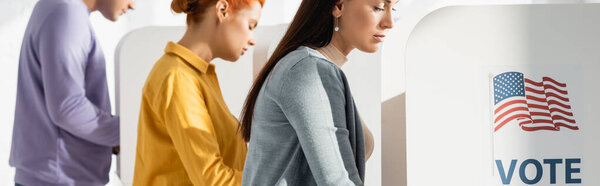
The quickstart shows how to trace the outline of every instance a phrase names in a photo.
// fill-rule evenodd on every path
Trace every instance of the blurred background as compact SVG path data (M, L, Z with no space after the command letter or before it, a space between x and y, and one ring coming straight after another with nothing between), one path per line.
M16 93L18 63L20 48L25 28L33 8L37 0L0 0L0 92L0 180L4 180L0 185L13 185L14 169L8 165L10 150ZM114 55L116 46L122 37L129 31L147 26L185 26L185 16L174 14L170 9L170 0L136 0L136 9L119 18L118 22L111 22L105 19L99 12L95 12L90 15L91 22L106 56L107 74L111 100L114 113L114 86ZM394 40L393 47L384 48L387 50L404 51L404 44L413 28L424 16L438 8L455 5L515 4L581 3L598 3L600 0L400 0L398 10L401 16L395 24L395 28L388 34L389 40ZM405 91L405 86L403 74L404 70L404 62L402 57L398 59L384 59L381 70L382 88L381 103L385 102L399 95L403 95ZM263 9L259 26L285 24L291 21L302 0L267 0ZM113 162L110 185L121 185L116 174L116 169ZM382 166L385 170L385 161ZM384 175L386 171L382 171Z

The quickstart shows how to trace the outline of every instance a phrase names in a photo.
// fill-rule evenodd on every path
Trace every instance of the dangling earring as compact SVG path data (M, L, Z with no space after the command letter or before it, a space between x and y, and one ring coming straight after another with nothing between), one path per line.
M334 24L335 28L334 26L334 31L337 31L335 32L339 31L338 17L335 17L335 23Z

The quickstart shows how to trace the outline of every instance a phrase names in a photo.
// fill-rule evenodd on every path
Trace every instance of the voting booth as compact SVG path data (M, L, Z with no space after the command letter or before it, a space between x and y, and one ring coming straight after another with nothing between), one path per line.
M121 41L117 49L115 60L116 88L116 113L120 116L121 142L121 150L118 162L118 173L124 185L131 185L133 179L135 160L138 121L142 90L147 76L154 64L164 53L164 48L169 40L177 42L185 31L185 27L145 27L128 33ZM375 137L375 149L366 166L366 185L381 185L381 137L381 112L380 53L369 54L354 50L348 57L350 61L342 68L346 74L358 108L362 118L367 124ZM220 83L224 98L233 115L238 117L254 76L260 69L274 50L279 41L287 29L287 25L276 25L274 26L259 26L255 31L256 46L252 47L236 62L229 62L218 59L213 60Z
M600 84L596 82L600 77L600 20L600 4L556 4L543 5L452 6L433 11L417 24L406 42L395 40L394 30L390 31L389 38L378 52L370 54L355 50L348 56L349 60L342 68L346 74L359 111L375 137L375 150L367 165L366 185L595 185L600 185L600 177L595 176L600 170L600 148L595 143L600 140L600 127L594 123L599 122ZM119 159L119 174L124 185L132 185L139 111L142 87L149 71L159 57L168 41L177 41L185 31L185 27L147 27L133 31L123 38L116 52L116 68L117 112L121 119L121 153ZM235 63L214 59L224 98L232 113L238 117L252 80L266 61L287 29L287 25L258 26L254 33L257 44ZM392 80L406 84L406 92L386 101L381 100L383 59L405 63L405 70L398 70L405 79Z
M406 46L406 99L407 181L409 185L600 185L600 147L596 144L600 139L600 113L600 96L600 82L600 4L458 6L439 9L423 18L411 34Z

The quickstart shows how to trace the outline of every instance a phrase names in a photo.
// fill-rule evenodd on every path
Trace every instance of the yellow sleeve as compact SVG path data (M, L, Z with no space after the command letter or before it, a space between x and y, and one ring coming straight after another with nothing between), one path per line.
M192 183L199 186L210 185L236 186L241 185L242 172L234 169L224 164L219 148L212 121L204 101L204 97L197 82L189 75L182 73L174 73L165 81L161 89L164 89L164 94L159 96L163 99L157 106L163 107L162 112L166 127L167 132L171 138L177 152Z

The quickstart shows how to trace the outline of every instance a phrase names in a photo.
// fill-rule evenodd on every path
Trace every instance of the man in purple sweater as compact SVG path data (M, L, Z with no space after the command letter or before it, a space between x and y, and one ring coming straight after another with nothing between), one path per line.
M128 10L133 8L133 0L40 0L36 5L27 26L22 45L19 64L17 96L10 162L16 169L15 181L17 185L33 186L40 185L83 185L88 186L103 185L107 183L113 149L119 145L119 118L111 115L111 110L107 87L104 56L89 21L89 13L98 10L108 19L114 21Z

